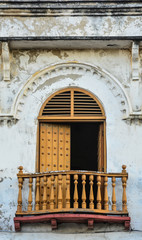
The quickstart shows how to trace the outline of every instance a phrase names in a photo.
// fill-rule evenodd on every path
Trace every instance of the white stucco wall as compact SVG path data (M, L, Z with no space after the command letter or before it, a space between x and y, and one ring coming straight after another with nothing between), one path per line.
M35 239L33 240L38 240L39 238L42 240L46 239L48 238L49 240L53 239L55 240L59 239L66 240L66 239L71 240L81 240L79 239L86 240L105 240L107 239L112 240L116 239L117 240L121 239L123 240L127 239L128 240L134 239L137 240L141 240L142 238L142 233L138 232L110 232L108 233L91 233L85 234L87 233L81 234L67 234L61 233L63 234L55 233L0 233L0 236L2 240L24 240L22 239L30 240Z
M29 36L140 36L142 32L142 25L141 27L142 16L100 16L90 17L84 16L70 17L72 16L52 17L23 17L18 17L0 17L0 28L1 30L0 37L13 36L24 36L22 37Z
M108 172L120 172L123 164L127 164L127 169L129 176L127 188L128 205L128 209L131 219L131 226L133 230L142 230L142 215L140 210L142 202L142 176L141 153L142 125L133 123L129 124L122 119L129 114L130 109L128 99L131 104L131 98L129 89L131 78L131 56L129 50L110 50L54 51L36 51L15 51L11 52L11 82L3 82L1 78L1 112L10 114L16 96L20 96L16 102L16 104L19 100L17 115L19 119L15 124L1 122L0 129L0 151L1 155L0 176L0 190L1 194L0 205L1 216L0 221L0 228L4 231L14 231L13 217L16 211L18 188L16 173L18 172L17 167L22 165L25 172L35 172L36 158L37 117L41 106L47 97L57 90L70 86L76 86L88 90L98 97L104 107L107 119L106 121L107 151L107 168ZM34 81L35 84L26 88L26 83ZM42 68L47 70L42 73ZM25 90L26 94L22 95ZM55 68L55 71L50 71ZM22 104L20 103L22 98Z
M74 50L64 51L52 50L46 51L48 50L42 51L43 50L37 51L11 51L11 81L8 85L8 89L6 83L2 83L2 87L5 87L4 93L2 90L2 93L5 97L5 94L8 95L9 100L8 100L5 105L4 101L1 106L2 112L10 113L11 105L17 92L27 81L32 75L41 70L51 65L58 63L72 61L84 62L89 64L93 64L101 68L102 68L115 77L122 83L125 89L129 94L128 90L130 86L131 72L131 55L129 50L82 50L78 51Z

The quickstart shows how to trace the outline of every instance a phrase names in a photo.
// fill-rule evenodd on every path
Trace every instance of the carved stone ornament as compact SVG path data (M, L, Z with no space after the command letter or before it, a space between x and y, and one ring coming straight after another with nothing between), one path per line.
M139 81L139 42L133 42L132 45L132 81Z
M140 77L140 63L139 48L140 50L139 42L134 41L132 44L132 50L131 48L132 56L132 78L130 84L130 93L132 105L132 111L126 119L126 122L130 124L133 123L137 124L142 124L142 116L141 101L139 101Z
M5 115L4 114L0 114L0 126L8 125L9 127L12 126L12 125L17 123L18 119L14 118L14 116L9 114Z
M3 76L3 80L6 81L10 81L10 60L9 47L7 42L3 42L2 45L2 60Z
M73 61L69 62L58 63L50 66L45 69L41 70L40 72L34 73L31 77L19 91L16 97L11 110L11 114L13 118L17 120L21 118L20 116L23 110L26 98L30 95L32 95L36 92L38 88L54 77L63 76L64 74L65 78L68 74L73 74L71 75L77 74L83 76L86 74L90 74L90 77L92 74L92 78L95 79L94 76L101 81L107 86L109 92L110 91L111 91L113 95L117 100L120 106L120 110L122 114L122 119L124 120L128 120L133 114L131 103L128 95L125 89L121 83L113 76L109 73L103 69L94 65Z
M36 74L36 73L29 79L19 92L14 102L12 110L13 112L14 117L19 119L20 117L20 111L21 113L25 102L25 99L30 95L36 92L36 90L39 86L44 84L46 81L58 76L65 76L69 74L78 74L82 76L86 74L91 74L93 79L96 74L96 78L99 78L99 81L103 81L107 87L109 91L111 91L114 97L116 97L120 105L120 109L122 113L123 117L125 117L129 115L132 111L131 104L128 96L124 88L120 82L114 77L104 70L99 67L93 65L93 66L87 63L73 62L67 62L63 63L59 63L42 70Z
M133 123L136 125L141 125L142 123L142 114L137 113L133 113L131 114L126 118L124 119L126 122L127 123L130 125Z

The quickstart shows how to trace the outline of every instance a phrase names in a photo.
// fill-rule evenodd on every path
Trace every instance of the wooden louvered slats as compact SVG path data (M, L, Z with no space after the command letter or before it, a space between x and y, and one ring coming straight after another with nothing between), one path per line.
M61 101L61 102L64 101L65 98L55 98L48 103L48 104L53 103L56 101ZM66 101L70 102L70 100L71 99L67 98ZM60 100L58 100L58 99L59 99Z
M80 104L82 101L84 104L84 101L87 105L88 103L86 102L92 103L90 102L94 103L94 100L92 100L84 99L86 100L79 98L80 100L79 99ZM97 104L96 104L97 106L99 105Z
M83 108L75 107L76 112L77 110L80 111L84 111L82 110L87 111L93 111L93 113L95 109L96 111L96 108L89 108L91 107ZM100 112L98 108L96 112L99 113L101 113L101 109Z
M98 116L102 115L102 112L99 106L95 100L90 96L84 93L78 91L74 91L74 115L90 115L92 116L95 115L93 116L100 115ZM80 100L82 100L81 103L80 105ZM87 103L86 101L87 99Z
M67 91L60 93L52 97L46 104L43 110L42 114L43 116L48 115L70 115L70 109L71 95L70 91Z
M42 110L42 116L55 116L53 117L60 116L72 116L70 117L79 116L104 116L103 110L97 99L91 95L84 93L83 90L79 90L73 89L72 88L67 91L63 91L54 95L44 104L44 108Z

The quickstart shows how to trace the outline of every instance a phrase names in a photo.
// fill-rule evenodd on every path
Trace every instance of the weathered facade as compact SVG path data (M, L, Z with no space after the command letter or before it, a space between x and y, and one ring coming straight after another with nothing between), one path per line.
M78 234L75 239L103 239L107 238L112 239L124 238L131 239L142 239L142 166L141 162L142 158L141 142L142 138L142 40L142 5L141 1L76 1L28 1L24 0L20 1L0 1L0 131L0 153L1 157L0 166L0 227L2 239L28 239L63 238L74 239L74 233ZM63 89L81 89L97 98L105 113L105 162L101 171L117 173L121 172L121 166L126 164L128 173L127 190L127 214L131 219L131 232L125 230L121 224L107 222L95 223L93 230L88 230L86 223L81 224L73 223L61 223L58 229L53 231L49 223L31 223L23 224L20 233L15 233L14 223L13 219L17 210L18 186L17 174L19 166L23 166L23 173L34 173L39 171L38 164L39 158L39 118L40 110L46 100L53 94ZM125 205L125 201L122 197L122 185L120 179L116 183L116 207L121 210L121 204ZM108 210L115 204L111 191L112 184L108 180L108 200L100 200L103 205L108 204ZM23 186L23 210L28 202L28 183ZM32 185L31 189L34 199L34 189ZM59 115L58 121L62 122Z

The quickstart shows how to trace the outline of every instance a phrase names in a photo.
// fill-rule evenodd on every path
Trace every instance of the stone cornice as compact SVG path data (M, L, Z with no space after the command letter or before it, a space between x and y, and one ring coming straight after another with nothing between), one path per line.
M0 16L113 16L111 15L118 16L129 16L142 15L142 1L137 0L133 1L134 0L124 0L126 1L120 0L119 1L115 0L108 1L102 0L97 1L83 0L75 1L71 0L67 1L63 0L49 0L51 1L43 0L22 0L24 1L16 0L2 0L4 1L0 1Z
M22 41L20 40L31 41L29 40L35 41L42 40L40 41L53 40L57 40L55 41L62 40L94 40L112 40L121 40L128 41L126 40L137 41L142 41L142 35L136 36L130 36L132 35L126 36L119 36L115 35L117 36L31 36L21 37L17 36L7 37L0 37L0 41L13 41L11 40Z
M142 36L36 36L18 37L14 36L16 37L0 37L0 45L4 42L8 42L9 44L9 48L12 49L41 49L39 48L46 49L73 49L71 48L78 49L131 49L133 41L139 42L139 48L142 48Z

